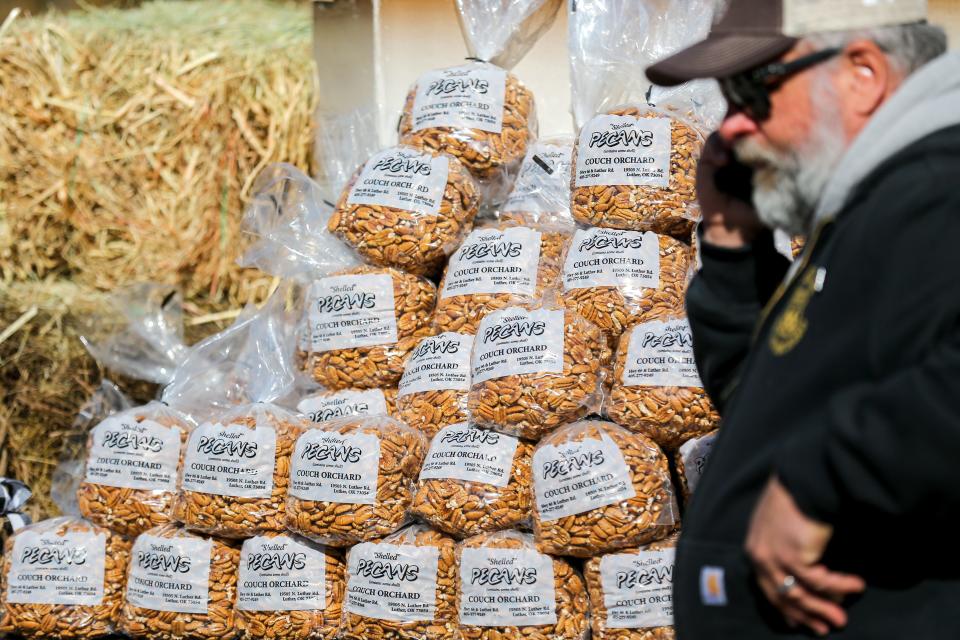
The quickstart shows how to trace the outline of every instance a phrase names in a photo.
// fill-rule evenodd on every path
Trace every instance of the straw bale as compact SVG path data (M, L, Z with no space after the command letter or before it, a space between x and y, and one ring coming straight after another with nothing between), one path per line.
M196 0L147 3L136 9L101 9L14 19L0 35L0 277L7 282L53 276L105 291L130 282L150 280L180 285L186 298L210 310L226 299L232 307L263 295L270 281L259 272L237 268L235 261L244 244L239 221L258 171L271 162L285 161L309 171L317 88L312 60L310 5L251 0Z

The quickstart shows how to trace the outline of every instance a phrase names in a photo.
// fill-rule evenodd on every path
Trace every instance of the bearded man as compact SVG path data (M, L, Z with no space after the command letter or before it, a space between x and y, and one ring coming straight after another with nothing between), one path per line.
M960 505L960 56L947 53L944 32L926 23L923 0L732 0L707 39L647 69L656 84L673 85L696 78L717 78L730 106L726 118L705 145L698 176L702 268L689 289L687 303L701 378L722 416L720 435L684 520L675 569L674 608L678 640L727 638L741 640L820 635L856 640L960 638L960 542L952 526ZM805 251L793 266L774 249L772 228L807 236ZM736 184L752 168L752 184Z

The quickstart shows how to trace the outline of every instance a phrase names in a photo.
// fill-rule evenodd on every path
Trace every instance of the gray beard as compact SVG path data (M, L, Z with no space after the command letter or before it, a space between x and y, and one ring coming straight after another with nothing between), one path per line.
M815 122L810 139L802 147L783 152L767 149L748 139L737 142L734 149L737 160L754 168L753 188L753 202L761 223L772 229L780 229L793 236L806 235L810 232L815 211L829 180L846 149L846 145L835 97L821 95L822 100L814 111Z

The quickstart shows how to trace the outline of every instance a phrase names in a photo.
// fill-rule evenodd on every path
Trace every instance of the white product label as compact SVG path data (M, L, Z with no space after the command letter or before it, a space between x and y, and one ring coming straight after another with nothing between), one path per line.
M380 440L374 433L359 433L345 434L317 429L307 431L298 438L291 464L290 495L305 500L355 504L374 504L376 500L380 454Z
M468 391L470 387L470 355L474 336L451 332L446 332L436 336L423 339L408 358L403 375L399 384L398 393L400 397L415 393L444 390Z
M144 490L175 491L181 443L181 430L176 427L166 427L151 420L136 421L131 417L112 416L95 426L92 435L92 445L89 451L86 468L86 481L101 485Z
M440 295L442 299L463 295L510 293L529 296L534 295L540 256L541 233L527 227L512 227L504 230L490 229L473 230L450 259L446 273L443 289Z
M659 240L657 234L599 228L579 229L573 237L564 263L563 282L565 291L581 288L608 286L638 293L644 288L658 288L660 279Z
M185 457L182 486L184 490L225 496L249 498L268 498L272 496L276 449L276 433L273 427L259 425L254 428L236 424L225 425L206 422L193 431L189 438Z
M307 317L306 347L313 352L391 344L398 342L393 283L390 274L365 274L326 277L313 283L308 296Z
M482 320L476 338L472 355L472 384L512 375L539 373L563 373L564 323L564 310L539 309L532 311L517 307L511 307L488 315Z
M624 386L657 386L702 387L693 354L691 329L686 318L677 320L648 322L632 329L622 379Z
M671 142L671 122L669 118L635 118L630 116L600 115L588 121L581 131L579 138L575 179L576 186L628 185L642 185L663 188L669 187Z
M446 426L432 439L428 453L420 473L420 479L452 479L489 484L499 487L505 487L509 483L514 457L518 444L518 439L507 435L471 426L465 423Z
M302 399L297 406L297 411L306 416L313 422L318 423L340 418L354 416L369 416L388 415L388 409L384 393L381 389L358 390L349 389L329 394L313 396Z
M362 543L353 547L349 553L347 573L347 589L345 607L348 612L365 617L400 622L432 621L435 615L439 548L426 546Z
M54 605L80 605L93 606L101 604L104 596L106 533L70 532L60 536L52 532L38 532L26 530L15 535L10 568L7 578L7 602L12 603Z
M460 575L461 581L460 624L474 626L527 626L557 624L553 565L552 558L530 549L463 548L462 553Z
M504 106L506 71L493 65L468 65L432 71L421 76L418 80L412 115L414 131L435 127L471 128L496 133L501 133Z
M321 610L325 608L325 555L320 551L288 536L255 537L244 542L241 551L238 584L237 609L249 611L262 611Z
M572 147L540 143L534 143L525 157L513 189L507 201L501 209L506 212L523 211L540 211L554 203L569 199L570 170ZM569 207L569 201L564 206Z
M137 538L132 551L126 593L127 602L135 606L153 610L186 613L206 613L208 608L208 594L212 541L198 538L166 538L143 534Z
M586 512L630 499L636 496L630 473L621 451L613 440L604 434L600 439L591 438L559 445L542 445L535 451L533 459L534 492L541 521L549 521Z
M690 440L683 444L679 449L679 453L683 462L685 478L688 490L692 495L698 485L709 456L717 437L718 433L712 433Z
M604 555L600 562L601 583L607 616L606 625L611 628L625 628L640 629L673 626L672 591L675 549L666 549L655 551L641 551L633 553Z
M392 148L376 154L366 162L347 199L349 205L378 205L402 210L436 214L439 210L446 187L449 167L447 156L434 156L429 153L421 153L412 149Z

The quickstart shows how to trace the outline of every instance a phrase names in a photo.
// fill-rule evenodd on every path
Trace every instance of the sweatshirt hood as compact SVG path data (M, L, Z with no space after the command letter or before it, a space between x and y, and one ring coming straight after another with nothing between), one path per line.
M886 101L858 135L840 161L821 198L814 217L814 226L837 215L843 208L858 185L886 160L914 143L935 132L960 123L960 52L949 52L933 60L909 76L898 90Z

